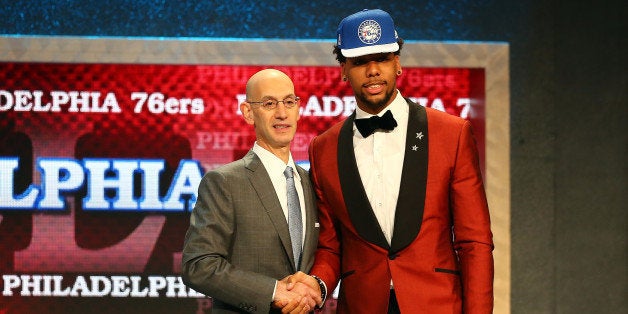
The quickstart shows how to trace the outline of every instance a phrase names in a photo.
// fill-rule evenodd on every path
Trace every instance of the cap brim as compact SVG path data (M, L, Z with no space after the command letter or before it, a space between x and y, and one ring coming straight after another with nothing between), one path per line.
M362 56L371 54L395 52L399 50L399 46L397 42L393 42L395 43L377 45L360 47L359 48L345 49L341 49L342 56L349 58Z

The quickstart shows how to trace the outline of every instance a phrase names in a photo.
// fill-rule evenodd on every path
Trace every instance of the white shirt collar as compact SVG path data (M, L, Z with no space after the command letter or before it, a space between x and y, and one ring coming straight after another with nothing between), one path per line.
M289 159L287 164L285 163L278 157L255 142L252 150L259 157L267 171L271 176L274 174L282 174L286 167L287 166L292 167L293 171L294 177L300 180L300 178L291 154L289 154Z

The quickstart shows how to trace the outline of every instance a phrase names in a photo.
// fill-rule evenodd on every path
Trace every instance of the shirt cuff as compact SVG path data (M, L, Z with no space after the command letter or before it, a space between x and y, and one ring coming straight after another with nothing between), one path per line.
M275 298L275 297L277 286L278 281L276 280L275 282L275 286L273 290L273 294L271 300L271 302L276 299Z

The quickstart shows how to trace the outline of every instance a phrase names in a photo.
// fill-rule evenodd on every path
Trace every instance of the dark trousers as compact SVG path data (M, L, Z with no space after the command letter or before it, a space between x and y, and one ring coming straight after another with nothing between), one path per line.
M396 296L394 289L391 289L390 292L388 310L388 314L400 314L400 311L399 306L397 301Z

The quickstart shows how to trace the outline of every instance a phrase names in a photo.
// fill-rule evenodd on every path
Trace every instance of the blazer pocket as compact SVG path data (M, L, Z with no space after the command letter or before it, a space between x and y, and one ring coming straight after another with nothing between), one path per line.
M434 271L437 272L451 274L460 276L461 275L460 271L456 270L447 269L443 268L435 268Z
M340 279L343 279L354 274L355 272L355 270L352 270L345 272L341 274Z

